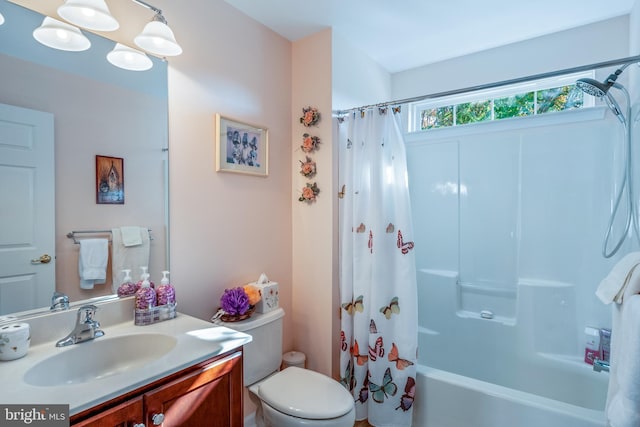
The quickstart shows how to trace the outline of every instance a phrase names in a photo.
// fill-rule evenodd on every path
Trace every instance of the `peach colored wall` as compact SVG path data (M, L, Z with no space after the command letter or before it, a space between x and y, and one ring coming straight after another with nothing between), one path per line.
M335 182L336 151L332 141L331 98L331 30L325 30L293 43L293 61L291 130L293 145L291 156L293 232L293 316L294 344L297 350L307 353L307 367L326 374L332 374L332 352L335 339L338 335L335 329L337 313L334 309L337 284L334 275L337 257L334 239L336 230L334 225L337 214L337 192ZM300 174L300 161L306 158L300 147L304 132L319 137L321 141L319 149L310 155L317 163L317 174L311 181ZM307 106L317 107L321 114L321 120L317 126L306 128L299 122L303 107ZM320 190L316 203L297 202L305 184L316 181Z
M270 279L280 283L280 301L286 312L284 335L284 349L292 346L291 279L291 177L290 156L291 45L288 41L242 14L223 1L193 0L187 6L174 1L160 0L153 4L162 9L184 50L182 55L169 60L169 98L171 269L181 311L203 319L210 319L219 305L219 299L225 288L238 286L254 280L264 271ZM269 176L265 178L215 171L214 128L215 113L269 128Z

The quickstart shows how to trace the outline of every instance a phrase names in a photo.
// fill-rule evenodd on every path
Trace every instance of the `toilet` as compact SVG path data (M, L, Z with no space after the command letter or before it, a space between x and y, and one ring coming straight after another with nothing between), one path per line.
M315 427L353 427L355 420L354 398L340 383L327 376L314 371L292 366L279 371L282 355L282 329L284 313L282 307L264 314L254 313L249 319L237 322L215 322L221 325L252 335L252 342L244 346L243 359L244 386L248 388L250 397L257 407L256 414L256 423L258 427L292 427L296 426Z

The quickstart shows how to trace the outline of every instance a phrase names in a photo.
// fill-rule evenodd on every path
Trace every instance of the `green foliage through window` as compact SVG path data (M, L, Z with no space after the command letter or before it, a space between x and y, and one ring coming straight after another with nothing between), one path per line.
M559 87L522 93L494 99L470 102L447 106L420 110L420 124L421 130L455 126L486 121L517 117L522 117L553 112L582 108L584 100L583 93L574 85L568 85Z
M527 92L529 93L519 94L494 100L494 108L495 120L500 119L533 115L535 106L534 101L535 92Z
M537 92L537 114L581 108L583 104L583 97L584 93L574 85L541 90Z
M456 124L460 125L479 122L491 119L491 112L492 108L491 101L489 100L484 101L465 103L456 105Z
M436 108L432 109L422 110L421 115L421 125L422 129L429 129L442 127L453 126L454 120L453 110L453 106L448 106L446 107Z

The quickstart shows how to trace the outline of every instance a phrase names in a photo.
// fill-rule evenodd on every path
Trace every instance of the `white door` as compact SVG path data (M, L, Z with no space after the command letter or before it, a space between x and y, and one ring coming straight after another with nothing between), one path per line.
M8 105L0 104L0 315L49 305L55 288L55 215L54 150L54 119L52 114ZM50 262L45 262L48 255Z

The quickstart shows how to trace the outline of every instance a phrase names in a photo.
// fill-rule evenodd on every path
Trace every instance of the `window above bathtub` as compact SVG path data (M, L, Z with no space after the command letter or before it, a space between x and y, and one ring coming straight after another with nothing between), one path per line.
M418 132L511 118L533 116L562 111L581 109L595 106L594 97L586 95L574 85L578 78L595 78L595 71L588 71L559 76L483 90L415 102L409 105L409 132Z

